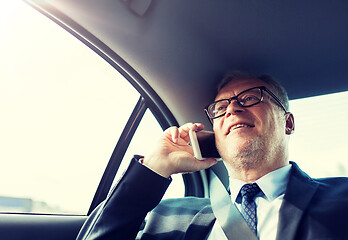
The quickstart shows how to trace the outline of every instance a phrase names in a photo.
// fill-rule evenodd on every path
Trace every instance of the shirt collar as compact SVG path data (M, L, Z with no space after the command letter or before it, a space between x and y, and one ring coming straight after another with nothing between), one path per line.
M285 193L286 187L289 180L290 173L291 167L291 163L285 166L269 173L257 180L256 182L268 200L271 201ZM239 192L241 188L247 182L237 179L231 178L229 179L230 185L231 198L233 203L235 202L238 196Z

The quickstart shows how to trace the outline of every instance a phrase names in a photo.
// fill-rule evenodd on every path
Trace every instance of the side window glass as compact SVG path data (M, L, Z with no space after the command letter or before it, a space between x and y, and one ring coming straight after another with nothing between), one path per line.
M74 37L50 20L22 2L18 1L7 1L1 15L0 44L0 107L1 111L0 130L0 157L1 163L0 186L0 212L22 212L86 214L90 205L102 175L119 137L139 97L138 92L114 69L100 57Z
M148 108L138 128L137 129L124 157L119 169L113 182L116 183L122 175L128 166L134 154L142 155L146 156L152 150L154 145L159 138L163 131L155 118L152 114ZM168 189L164 197L165 198L184 197L185 191L184 183L181 174L176 174L172 176L173 180Z
M289 146L290 152L290 160L298 163L301 168L312 177L319 177L348 176L348 164L346 155L348 147L347 137L348 131L346 127L348 120L348 92L343 92L332 94L290 101L290 111L294 114L295 122L295 130L294 134L290 136L290 142Z

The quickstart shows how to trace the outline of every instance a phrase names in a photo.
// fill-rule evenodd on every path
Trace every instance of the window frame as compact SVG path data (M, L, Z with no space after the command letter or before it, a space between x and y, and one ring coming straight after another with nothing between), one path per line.
M126 124L120 137L119 138L105 170L102 177L89 209L88 216L93 210L96 207L106 198L111 187L114 179L129 145L133 137L135 132L139 125L147 109L144 98L140 96L140 97L131 115Z

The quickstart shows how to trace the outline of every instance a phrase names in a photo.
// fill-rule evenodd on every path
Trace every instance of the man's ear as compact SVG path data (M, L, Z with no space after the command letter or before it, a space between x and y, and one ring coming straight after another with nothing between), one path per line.
M286 124L285 133L288 135L292 134L294 132L295 128L294 117L292 113L291 112L287 112L285 115Z

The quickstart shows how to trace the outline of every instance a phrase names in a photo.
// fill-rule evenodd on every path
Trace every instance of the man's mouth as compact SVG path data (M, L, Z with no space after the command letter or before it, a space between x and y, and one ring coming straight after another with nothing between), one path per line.
M234 130L241 128L251 128L255 126L247 124L241 123L239 124L238 124L231 126L231 127L227 133L228 134Z

